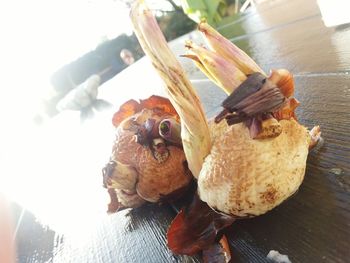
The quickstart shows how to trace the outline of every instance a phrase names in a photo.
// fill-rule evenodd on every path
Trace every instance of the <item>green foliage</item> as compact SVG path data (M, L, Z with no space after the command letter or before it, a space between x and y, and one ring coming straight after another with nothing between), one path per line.
M196 23L191 20L185 15L181 9L171 12L167 12L165 13L161 16L157 18L157 19L162 30L167 40L169 41L181 36L195 29L196 27Z
M227 9L227 2L224 0L181 0L182 6L184 11L191 19L197 23L204 19L210 24L214 26L219 22L226 13Z

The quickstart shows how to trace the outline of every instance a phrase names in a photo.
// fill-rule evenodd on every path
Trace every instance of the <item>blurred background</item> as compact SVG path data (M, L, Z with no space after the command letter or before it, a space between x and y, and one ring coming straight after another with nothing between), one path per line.
M5 77L6 94L13 92L21 94L19 99L15 94L17 102L25 106L25 114L39 124L47 118L53 117L58 113L57 104L68 92L83 83L91 76L95 74L100 76L100 84L106 82L127 67L131 63L123 60L122 50L128 50L135 61L142 57L143 53L135 36L132 31L128 15L131 0L109 0L47 1L34 0L30 2L12 1L4 4L2 20L4 40L2 44L2 64L6 72ZM209 1L201 0L184 1L176 0L156 0L150 2L168 42L195 29L195 22L205 19L214 26L218 24L226 17L232 18L241 11L245 11L254 1L222 0ZM11 108L12 103L7 99L7 103L3 104L3 108ZM10 86L17 86L11 90Z

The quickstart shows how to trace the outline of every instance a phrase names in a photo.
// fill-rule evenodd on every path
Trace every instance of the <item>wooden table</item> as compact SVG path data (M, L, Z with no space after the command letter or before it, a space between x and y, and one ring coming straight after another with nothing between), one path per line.
M263 3L233 22L226 22L218 29L247 52L267 71L274 68L286 68L294 73L296 82L296 98L302 103L297 112L300 122L308 127L318 124L322 127L323 146L309 155L305 180L297 194L274 210L260 217L236 222L226 230L232 250L233 262L267 262L266 255L272 249L288 255L292 262L350 262L350 256L350 58L350 29L348 25L326 28L315 0L277 0ZM37 198L27 202L26 211L18 207L14 208L16 219L22 214L17 234L19 262L200 262L197 257L175 256L166 248L165 232L176 212L171 206L150 205L108 216L104 213L106 197L101 186L100 169L108 159L112 134L110 122L111 112L97 114L96 119L79 127L77 116L68 113L58 118L45 130L52 135L43 140L55 144L49 150L66 149L66 154L53 153L51 167L61 167L54 177L47 176L41 182L45 189L38 188ZM131 98L145 98L152 94L164 95L159 78L153 71L147 59L143 59L101 87L100 97L108 100L115 105L115 109L123 102ZM182 60L203 101L207 115L212 116L219 110L224 94L210 83L187 62ZM176 53L181 53L181 39L171 44ZM55 133L57 128L67 124L69 119L72 125L65 127L65 132ZM57 136L66 136L64 145L54 140ZM39 219L47 228L36 222L35 218ZM190 37L197 38L198 34L194 32Z

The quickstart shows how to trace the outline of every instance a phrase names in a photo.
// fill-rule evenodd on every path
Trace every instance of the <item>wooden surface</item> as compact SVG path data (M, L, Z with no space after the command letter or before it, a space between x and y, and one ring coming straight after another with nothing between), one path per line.
M322 127L323 146L309 155L305 179L297 194L272 211L260 217L236 222L226 230L232 250L233 262L266 262L266 255L272 249L288 255L292 262L349 262L350 258L350 91L350 26L325 28L316 1L289 0L277 0L261 4L257 9L249 12L237 21L220 25L220 31L245 50L266 70L283 67L293 72L296 80L296 98L302 103L297 112L300 122L308 127L318 124ZM62 170L58 177L42 181L43 185L59 180L65 187L58 190L54 187L38 194L46 197L34 198L32 202L22 202L26 210L15 207L15 218L20 218L17 233L18 257L21 262L200 262L197 258L175 256L167 249L165 235L168 226L176 212L169 206L148 205L139 209L125 211L107 217L102 206L105 197L100 186L100 169L108 158L110 147L109 119L111 112L106 112L81 128L68 126L66 145L55 144L55 149L69 147L67 156L56 156L62 165L71 167ZM131 98L144 98L153 94L164 95L159 79L149 66L147 59L143 59L102 87L100 96L117 106ZM199 73L191 71L190 77L194 82L209 117L220 110L220 103L225 95ZM57 127L73 117L64 116L49 130L55 139ZM50 197L60 195L57 200Z

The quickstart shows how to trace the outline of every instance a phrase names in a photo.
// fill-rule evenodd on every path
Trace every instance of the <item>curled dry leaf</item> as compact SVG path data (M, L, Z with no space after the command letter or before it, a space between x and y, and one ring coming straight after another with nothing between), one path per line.
M287 120L292 118L296 120L297 120L297 117L295 113L296 108L300 105L300 103L297 99L293 98L289 98L285 103L282 108L274 112L273 115L277 120L287 119Z
M195 195L192 201L188 207L180 211L171 224L167 234L168 246L174 253L179 254L194 255L203 250L209 249L218 240L218 236L219 231L232 224L234 220L232 217L222 214L217 213L213 210L204 202L199 199L198 195ZM224 251L228 251L226 247Z
M118 127L121 122L125 119L144 109L155 109L155 108L162 112L168 113L169 115L176 116L177 119L179 119L178 115L172 104L171 104L169 100L163 97L154 95L144 100L140 100L140 102L138 102L134 100L130 100L121 105L119 109L114 115L112 119L112 122L115 127Z
M128 117L129 117L138 112L141 110L140 103L134 100L129 100L122 105L120 106L119 111L115 113L112 119L112 122L115 127L118 127L121 122Z

